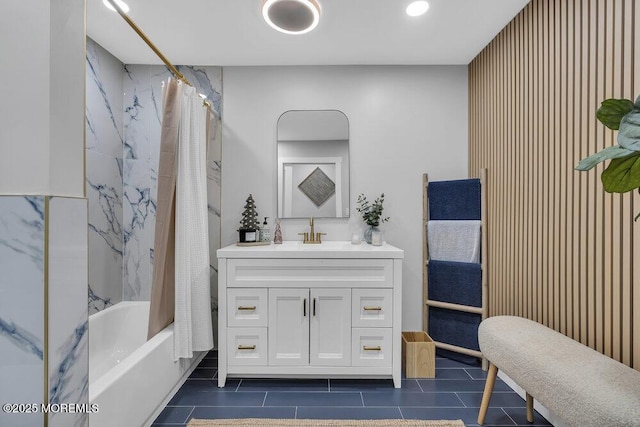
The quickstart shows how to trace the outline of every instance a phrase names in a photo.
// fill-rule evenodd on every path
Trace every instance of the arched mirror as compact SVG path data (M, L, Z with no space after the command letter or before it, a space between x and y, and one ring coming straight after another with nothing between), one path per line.
M293 110L283 113L279 118L277 128L278 218L301 218L305 217L330 218L342 218L349 217L349 187L349 123L345 114L337 110Z

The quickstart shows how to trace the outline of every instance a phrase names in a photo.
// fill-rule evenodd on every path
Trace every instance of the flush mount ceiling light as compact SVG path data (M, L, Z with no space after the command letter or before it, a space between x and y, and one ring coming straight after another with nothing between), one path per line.
M114 0L114 1L121 10L125 13L129 12L129 7L124 1L120 0ZM103 0L103 3L106 7L115 12L116 10L111 3L107 0Z
M410 16L414 17L423 15L424 14L428 11L429 7L428 1L424 1L420 0L422 1L415 1L410 4L409 5L406 9L406 13Z
M281 32L288 34L304 34L314 29L318 24L320 16L321 10L319 3L315 0L263 0L262 12L265 20L271 27Z

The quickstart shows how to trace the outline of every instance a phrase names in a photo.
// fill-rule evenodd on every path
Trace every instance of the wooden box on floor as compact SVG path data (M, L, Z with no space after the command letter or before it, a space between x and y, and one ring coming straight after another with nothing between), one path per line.
M418 331L416 332L402 332L402 357L403 367L406 378L435 378L435 345L433 341L425 331Z

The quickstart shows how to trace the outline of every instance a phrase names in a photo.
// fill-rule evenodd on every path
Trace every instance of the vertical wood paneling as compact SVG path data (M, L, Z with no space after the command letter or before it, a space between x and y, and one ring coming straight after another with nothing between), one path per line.
M632 274L631 270L633 257L631 248L633 232L633 225L623 219L627 216L633 215L631 194L627 194L623 198L621 213L622 231L622 249L620 268L622 277L621 304L622 308L620 315L621 328L620 332L621 358L623 363L630 364L632 351L630 342L623 338L631 335L632 307L633 302L631 296ZM633 66L629 61L632 57L632 44L633 28L624 17L632 16L632 1L625 1L621 9L621 23L622 27L621 36L621 84L622 92L629 92L632 86Z
M632 271L631 297L630 299L633 303L631 310L632 315L631 328L632 341L630 344L633 350L631 358L631 363L636 369L640 369L640 321L638 321L638 309L634 313L633 308L640 308L640 289L634 289L634 284L640 283L640 266L633 267L633 261L630 267ZM631 16L632 35L631 39L633 56L630 59L632 86L630 92L633 93L640 91L640 66L635 63L640 60L640 38L638 34L640 31L640 7L635 0L628 0L632 5L632 13L625 16ZM631 259L634 260L640 256L640 249L636 243L640 241L640 227L633 227L633 244L631 247ZM632 206L634 212L640 210L640 204L635 197Z
M488 168L488 208L490 315L507 314L522 316L538 321L630 366L640 370L640 265L633 260L640 257L640 222L634 223L633 218L640 210L640 197L637 193L620 195L605 193L600 182L601 165L586 173L573 170L580 159L615 143L615 134L596 121L595 113L601 101L610 97L635 99L640 89L640 36L640 4L635 0L534 0L469 64L469 176L478 176L481 168Z

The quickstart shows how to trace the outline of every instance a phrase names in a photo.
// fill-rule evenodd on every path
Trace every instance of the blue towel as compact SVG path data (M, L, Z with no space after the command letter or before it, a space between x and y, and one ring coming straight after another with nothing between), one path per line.
M460 353L445 350L441 348L436 348L436 356L446 358L453 360L472 366L476 366L476 367L481 365L481 359L476 357Z
M482 307L482 274L480 264L465 263L430 260L428 267L428 298L432 300L476 307Z
M428 334L433 340L479 351L479 346L477 333L481 318L481 314L476 314L433 307L429 307L428 326Z
M479 179L465 179L467 180L441 181L429 182L428 187L429 220L481 220L481 191Z

